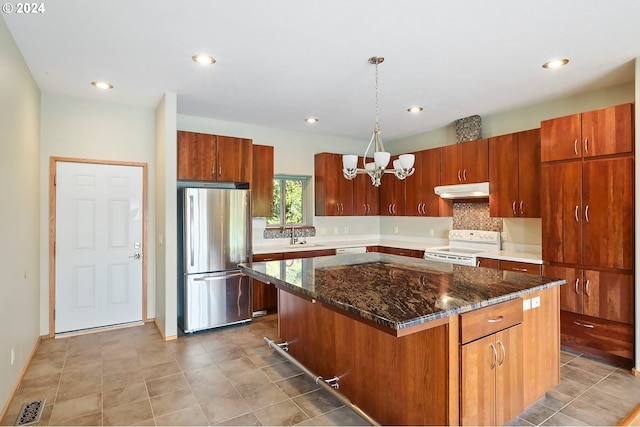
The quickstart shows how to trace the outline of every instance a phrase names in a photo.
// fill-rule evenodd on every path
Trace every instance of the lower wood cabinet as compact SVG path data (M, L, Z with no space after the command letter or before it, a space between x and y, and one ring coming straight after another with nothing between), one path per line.
M254 279L253 280L253 312L258 311L275 309L277 306L277 291L274 285L270 284ZM259 254L253 255L253 262L261 262L285 259L282 253L270 253L268 254Z
M517 299L465 313L461 315L460 380L460 425L502 425L518 415L524 410L523 328L522 324L523 316L522 299Z

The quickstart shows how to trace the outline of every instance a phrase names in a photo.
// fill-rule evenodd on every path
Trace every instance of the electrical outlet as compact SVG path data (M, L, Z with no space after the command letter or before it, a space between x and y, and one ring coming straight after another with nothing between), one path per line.
M338 227L334 227L334 234L339 234L339 229Z
M531 299L524 299L523 302L523 311L526 311L531 309Z
M393 230L394 234L397 234L398 232L398 227L394 227Z
M348 227L344 227L344 233L347 234L349 233L349 229Z
M429 235L432 236L434 236L434 230L432 227L429 231Z
M538 296L533 298L532 297L531 304L531 308L535 308L540 307L541 302L540 300L540 296Z
M11 362L12 367L13 366L15 362L15 347L11 349L11 356L10 358Z

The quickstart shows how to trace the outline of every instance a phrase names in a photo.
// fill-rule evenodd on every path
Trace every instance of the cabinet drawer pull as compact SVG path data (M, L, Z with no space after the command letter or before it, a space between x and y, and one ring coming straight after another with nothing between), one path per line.
M495 317L487 319L487 322L490 323L495 323L500 322L504 320L504 316L498 316L496 317Z
M492 350L494 355L491 366L491 369L493 369L497 366L496 365L498 357L497 354L497 350L493 343L490 343L490 346Z
M511 270L514 271L527 272L528 270L529 269L525 268L512 267Z
M595 327L594 325L583 323L576 321L574 321L574 324L584 327L594 329Z
M574 152L577 156L579 154L577 150L577 145L578 141L577 137L574 141Z

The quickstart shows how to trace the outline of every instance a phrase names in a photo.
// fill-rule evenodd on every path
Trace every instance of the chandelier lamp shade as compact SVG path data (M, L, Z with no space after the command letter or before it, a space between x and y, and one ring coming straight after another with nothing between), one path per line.
M382 176L386 173L394 174L397 178L402 180L414 173L415 154L401 154L398 159L393 161L393 168L387 168L391 157L390 153L385 151L381 136L381 132L379 124L378 87L378 65L384 61L384 57L379 56L369 57L369 63L375 65L375 100L376 106L374 131L362 159L362 168L357 168L358 156L349 154L342 156L343 166L343 176L347 179L352 180L359 174L367 174L371 177L372 185L377 187L380 186ZM373 156L369 152L373 149ZM373 157L373 162L366 160L370 160Z

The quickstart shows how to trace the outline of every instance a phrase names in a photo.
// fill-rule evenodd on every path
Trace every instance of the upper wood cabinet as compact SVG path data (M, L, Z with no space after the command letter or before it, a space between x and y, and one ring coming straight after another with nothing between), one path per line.
M542 161L549 161L575 159L614 154L632 153L633 149L633 104L625 104L617 106L548 120L541 122Z
M380 188L373 185L370 176L367 174L359 174L353 181L353 216L377 216L380 212L379 206L380 198ZM362 165L362 157L359 157L358 161L358 165Z
M488 139L480 139L480 140L465 142L442 147L441 184L446 185L468 183L485 182L489 180L489 174Z
M315 215L320 216L346 216L353 215L353 195L354 181L346 179L343 175L342 170L342 155L331 153L317 153L314 158Z
M252 140L248 139L213 135L192 132L178 131L177 140L177 161L178 167L177 180L225 181L230 182L249 182L251 177L252 159Z
M405 216L406 194L406 180L401 180L395 177L395 175L387 173L382 175L380 189L380 215L387 216ZM393 161L399 157L393 155L389 163L393 165Z
M540 129L532 129L532 130L489 138L489 149L490 215L494 217L522 217L533 218L541 216L540 205L540 176L541 172L540 155Z
M441 148L435 148L414 153L416 157L414 166L415 170L414 174L406 179L406 195L405 214L408 216L428 216L432 217L452 215L451 208L452 204L445 201L435 194L434 187L440 185Z
M252 175L250 187L251 191L252 211L252 216L257 217L270 217L273 213L273 190L274 168L274 147L270 146L253 145L253 160Z

